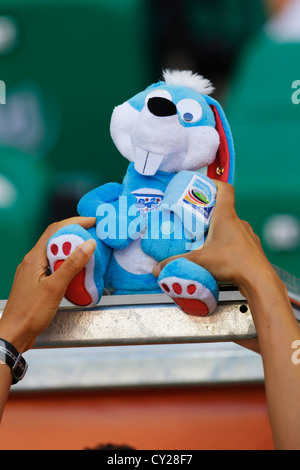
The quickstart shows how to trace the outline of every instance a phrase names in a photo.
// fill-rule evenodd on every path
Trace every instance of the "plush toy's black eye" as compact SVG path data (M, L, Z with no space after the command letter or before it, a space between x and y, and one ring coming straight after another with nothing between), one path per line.
M174 103L171 101L165 98L161 97L154 97L149 99L148 104L148 108L151 113L156 116L160 117L164 117L171 116L177 114L177 109Z

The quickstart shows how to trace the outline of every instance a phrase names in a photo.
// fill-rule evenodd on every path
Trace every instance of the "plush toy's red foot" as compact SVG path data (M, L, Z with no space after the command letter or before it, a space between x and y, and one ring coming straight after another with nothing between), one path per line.
M94 270L95 260L93 256L86 267L78 274L74 278L69 285L65 294L65 298L73 304L84 307L91 306L97 303L99 295L94 279ZM64 263L67 257L81 244L86 240L74 234L64 234L52 238L48 244L47 253L49 263L51 271L54 272L58 270L60 266Z
M76 275L69 285L67 289L65 294L65 298L69 301L79 306L86 306L92 304L92 298L86 288L85 284L86 272L86 267L80 273ZM54 265L54 272L64 263L64 260L58 260Z
M184 258L178 258L165 266L159 275L158 282L163 292L170 296L179 307L187 314L200 317L204 317L210 314L216 309L218 300L218 285L208 271ZM182 273L181 277L178 273Z
M203 285L196 282L183 280L178 278L168 278L159 283L162 290L171 297L178 306L186 313L195 316L203 317L208 315L210 312L208 305L203 301L204 287Z

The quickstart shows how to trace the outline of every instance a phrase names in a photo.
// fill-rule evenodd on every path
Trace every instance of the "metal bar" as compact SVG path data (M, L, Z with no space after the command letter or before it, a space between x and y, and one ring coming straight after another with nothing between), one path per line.
M205 318L199 318L187 315L180 310L166 294L140 295L104 296L96 307L89 309L76 308L67 302L63 302L51 324L46 331L37 338L34 348L43 348L128 345L216 342L255 338L256 334L249 308L245 300L237 290L226 290L221 292L219 305L215 313ZM3 310L6 302L2 302L0 306Z
M262 382L264 377L261 356L230 342L213 343L173 344L129 346L91 347L56 349L37 349L27 352L25 358L29 365L29 372L12 392L17 393L28 391L33 391L99 389L126 387L202 385L216 384L253 383Z
M64 306L59 309L51 325L36 341L35 348L71 347L90 346L104 346L184 343L229 341L255 338L256 334L249 307L238 291L226 291L221 294L221 298L218 308L214 314L205 318L192 317L182 312L172 301L169 297L163 294L128 296L104 296L96 308L88 309L80 309L69 306Z
M51 324L45 332L37 338L34 348L82 347L89 346L109 346L155 344L196 343L234 341L256 338L256 333L250 310L246 300L234 286L220 286L220 299L217 310L210 317L200 318L187 315L179 309L169 297L163 294L104 296L96 307L89 309L76 308L64 300ZM300 296L300 281L276 267L278 273L287 286L296 318L300 323L300 305L297 301ZM3 300L0 304L0 313L6 305Z

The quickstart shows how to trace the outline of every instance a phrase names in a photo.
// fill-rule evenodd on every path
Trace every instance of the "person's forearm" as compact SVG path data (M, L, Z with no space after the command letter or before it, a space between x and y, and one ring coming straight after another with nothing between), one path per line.
M300 340L300 329L294 314L284 285L274 272L270 269L258 274L254 282L250 282L243 288L248 300L258 336L260 351L262 355L265 377L265 383L271 424L273 430L274 442L276 449L300 449L300 365L293 364L292 357L293 352L292 345L295 340Z
M78 224L87 230L95 225L96 218L75 217L49 226L35 246L25 257L17 269L10 295L0 319L0 338L8 342L21 354L30 349L34 344L36 339L50 324L54 317L69 284L76 275L85 267L92 257L96 247L96 241L92 239L86 241L79 246L75 250L51 276L47 276L47 268L48 264L46 247L49 239L61 228L69 225ZM0 420L7 400L12 382L12 376L10 368L5 364L0 364Z
M241 343L247 347L253 347L262 354L265 373L265 380L269 411L275 445L279 449L300 449L300 366L293 363L295 353L293 349L294 342L300 340L300 330L290 303L285 286L278 277L265 255L260 241L248 223L239 219L235 210L234 190L232 186L214 181L218 188L216 203L207 238L201 249L192 251L184 256L191 261L201 266L209 271L217 281L236 285L248 300L257 332L259 348L253 342ZM153 272L157 277L161 271L174 257L163 261L154 268Z
M9 393L12 382L12 376L10 368L6 365L2 364L0 364L0 424L1 422L3 413Z

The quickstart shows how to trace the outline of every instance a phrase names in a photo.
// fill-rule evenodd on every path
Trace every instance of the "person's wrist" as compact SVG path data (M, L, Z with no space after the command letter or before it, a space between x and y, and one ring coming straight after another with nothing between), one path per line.
M286 296L286 287L269 262L262 262L262 263L255 265L255 270L245 270L238 283L237 283L240 290L247 299L249 303L251 303L259 298L264 298L267 294L269 298L276 298L279 294L282 299L282 296Z
M0 369L2 372L5 371L7 372L5 372L8 376L9 372L11 375L11 370L8 364L0 360L0 365L1 369Z
M22 354L29 349L29 335L23 332L21 328L15 325L11 325L1 319L0 322L0 338L5 340L12 344L19 353Z
M0 360L0 364L1 380L2 383L7 383L9 387L12 385L13 378L10 366L6 363Z

